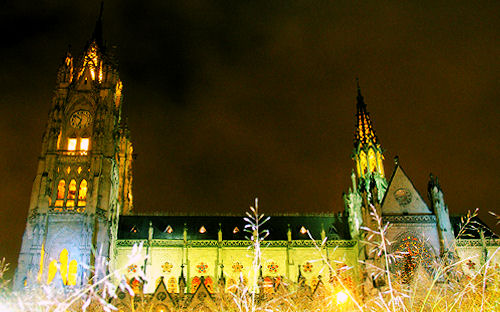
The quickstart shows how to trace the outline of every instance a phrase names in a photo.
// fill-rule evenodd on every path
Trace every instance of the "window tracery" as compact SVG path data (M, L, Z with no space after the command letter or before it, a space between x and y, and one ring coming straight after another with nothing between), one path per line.
M80 185L78 193L78 206L85 206L86 204L87 186L87 182L84 178L80 183Z
M422 266L427 269L431 267L432 258L432 253L423 241L411 234L405 234L400 240L398 244L395 247L395 252L401 256L395 261L394 268L396 272L400 277L403 283L410 283L414 274L419 266Z
M76 180L72 179L70 182L68 189L67 199L66 203L66 207L73 207L75 206L76 188Z
M57 191L57 195L55 205L57 207L62 207L64 203L65 191L65 180L63 179L61 179L58 184Z

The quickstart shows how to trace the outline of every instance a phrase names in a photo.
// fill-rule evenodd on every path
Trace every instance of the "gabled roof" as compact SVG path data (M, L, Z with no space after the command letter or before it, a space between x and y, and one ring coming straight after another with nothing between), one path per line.
M152 295L151 302L151 306L153 307L159 304L164 305L171 309L175 309L177 305L176 302L172 296L167 290L166 285L165 285L163 276L160 276L160 281L157 286L153 294Z
M485 223L476 216L472 217L467 224L467 215L450 215L450 221L452 225L453 231L456 239L480 239L480 231L482 230L486 239L497 239L500 237L492 231ZM456 236L461 235L458 237Z
M222 240L246 240L248 233L244 231L246 223L243 216L146 216L129 215L119 217L118 239L148 239L150 221L153 228L153 239L184 240L184 228L186 228L186 235L188 240L217 240L219 229L222 229ZM314 239L321 240L321 231L325 231L326 236L333 240L351 240L347 218L343 215L333 214L321 214L323 215L289 216L273 216L262 226L263 230L268 229L270 233L266 240L275 240L286 241L289 226L293 240L310 240L309 236L301 232L302 227L309 231ZM199 232L202 227L206 230L203 234Z
M427 205L413 183L401 167L397 161L392 175L389 181L388 186L381 204L381 210L383 215L424 214L432 214L432 212Z

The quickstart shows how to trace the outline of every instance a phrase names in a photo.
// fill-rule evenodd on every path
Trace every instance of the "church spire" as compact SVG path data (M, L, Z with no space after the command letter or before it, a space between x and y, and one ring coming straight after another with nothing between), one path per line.
M101 4L98 18L96 22L94 30L92 34L91 42L95 42L99 48L103 49L103 37L102 32L103 34L102 25L102 17L103 13L104 1L101 1Z
M384 177L383 158L383 151L373 128L369 112L367 110L367 106L361 93L361 90L359 84L359 79L356 79L357 85L357 104L356 123L354 139L354 147L353 158L356 163L357 174L358 178L370 178L368 177L377 172L380 177Z
M354 147L357 148L361 145L372 144L379 144L378 139L373 128L371 121L364 98L361 93L361 90L359 84L359 78L356 79L357 85L357 112L356 117L357 119L355 132Z

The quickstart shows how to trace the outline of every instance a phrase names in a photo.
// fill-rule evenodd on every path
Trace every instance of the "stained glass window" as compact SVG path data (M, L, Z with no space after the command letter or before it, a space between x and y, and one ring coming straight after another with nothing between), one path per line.
M419 266L423 266L424 268L428 268L431 266L432 258L432 254L421 240L411 235L409 235L402 238L396 248L396 253L400 256L395 263L395 269L397 274L400 275L403 283L410 283L416 270Z
M57 191L57 196L55 204L55 206L59 206L59 207L63 206L65 193L65 180L60 180L58 184Z
M87 182L84 178L80 183L80 185L78 195L78 206L85 206L86 204L87 186Z

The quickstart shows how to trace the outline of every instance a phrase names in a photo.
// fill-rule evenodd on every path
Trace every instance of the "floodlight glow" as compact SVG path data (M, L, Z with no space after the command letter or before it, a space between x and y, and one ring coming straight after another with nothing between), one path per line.
M336 299L337 305L341 305L347 302L347 301L349 297L344 291L339 291L336 295Z

